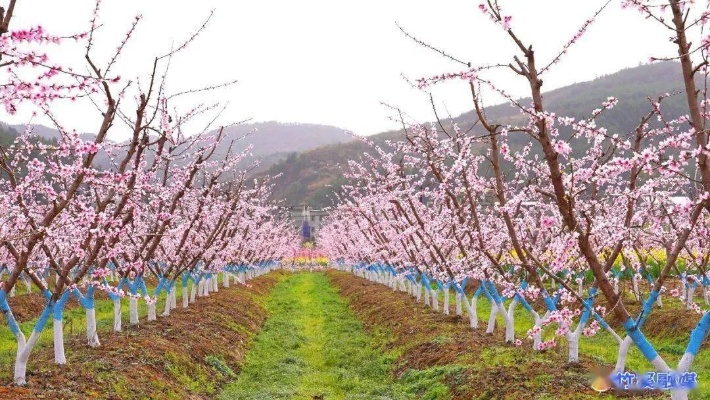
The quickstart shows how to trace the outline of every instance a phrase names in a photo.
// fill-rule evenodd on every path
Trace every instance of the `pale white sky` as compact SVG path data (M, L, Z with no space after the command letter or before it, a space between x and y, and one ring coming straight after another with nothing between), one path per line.
M349 1L317 0L103 0L102 27L99 40L105 57L114 49L135 15L141 13L144 18L119 67L127 79L146 72L152 57L169 49L172 43L189 36L213 8L216 13L208 28L189 50L173 61L171 87L174 91L237 79L238 85L212 93L207 101L229 101L229 110L220 121L225 123L250 118L259 121L305 122L334 125L366 135L398 127L387 118L393 113L381 105L381 101L398 106L422 121L432 120L432 115L427 98L401 78L402 74L412 79L444 72L456 72L463 68L405 38L394 25L396 21L413 34L475 64L510 61L511 45L506 35L477 10L477 0L371 0ZM546 90L590 79L647 61L650 55L667 55L672 49L667 40L668 34L651 22L643 20L633 11L620 9L618 2L612 2L581 42L545 79ZM538 59L545 61L551 58L601 4L603 0L544 0L534 1L504 0L516 31L537 49ZM55 34L68 34L84 30L92 12L94 1L18 0L13 28L40 24ZM436 87L434 92L439 103L455 116L472 108L466 85L456 82ZM96 131L97 119L87 104L57 106L55 110L67 124L81 131ZM525 94L522 81L505 80L505 88L515 94ZM12 118L0 113L0 120L18 123L27 122L27 113ZM67 50L61 57L79 56Z

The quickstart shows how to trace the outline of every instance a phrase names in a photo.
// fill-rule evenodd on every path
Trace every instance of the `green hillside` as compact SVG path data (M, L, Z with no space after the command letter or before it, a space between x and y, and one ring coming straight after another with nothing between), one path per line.
M623 70L591 81L579 83L544 93L544 98L549 110L561 115L578 118L587 117L610 96L618 97L619 103L614 109L603 114L598 120L599 125L607 127L610 131L629 132L635 128L641 116L651 110L647 97L655 98L666 93L673 93L683 89L679 66L673 62L662 62ZM288 205L307 204L318 208L332 205L335 191L344 183L343 172L347 167L348 160L356 160L371 149L364 143L357 141L331 145L300 153L293 153L286 159L274 165L263 173L273 175L280 174L273 197ZM524 121L518 111L507 104L488 107L486 112L490 119L513 124ZM683 96L674 96L663 101L663 111L668 115L677 115L687 112ZM471 111L453 119L463 129L468 129L476 123L475 114ZM385 140L399 138L402 132L385 132L367 138L382 146L386 146ZM521 104L529 104L531 99L520 99ZM516 146L515 139L511 137L512 145ZM575 144L576 149L584 144Z

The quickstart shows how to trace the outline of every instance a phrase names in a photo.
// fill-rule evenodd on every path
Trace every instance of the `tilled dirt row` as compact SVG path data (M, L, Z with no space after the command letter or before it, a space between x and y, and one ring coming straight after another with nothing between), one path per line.
M268 314L259 301L280 279L284 272L274 272L248 282L247 286L236 285L200 298L187 309L178 308L168 317L159 317L157 321L141 324L137 327L127 327L120 333L99 331L102 346L90 349L85 343L85 337L77 335L66 339L67 366L58 366L53 363L52 345L34 350L28 368L28 387L0 386L0 399L82 399L86 398L119 399L143 398L150 399L194 399L213 398L222 386L236 376L250 341L266 320Z
M348 301L352 310L363 322L367 330L384 338L386 350L394 350L399 356L394 373L399 377L411 370L424 370L439 367L461 366L457 373L444 377L454 399L506 399L569 398L581 398L598 395L590 387L592 371L599 367L596 363L583 357L580 364L569 366L564 353L565 346L560 350L550 350L543 353L535 352L527 346L517 347L506 345L503 341L503 331L498 325L493 336L484 334L488 315L479 315L479 329L473 330L468 327L468 317L448 316L433 311L403 292L395 292L383 285L374 283L348 273L332 270L327 273L332 283ZM456 310L452 304L451 311Z

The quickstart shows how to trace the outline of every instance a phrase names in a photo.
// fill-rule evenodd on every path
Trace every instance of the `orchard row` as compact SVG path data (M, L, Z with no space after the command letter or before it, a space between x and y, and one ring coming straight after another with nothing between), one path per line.
M629 347L636 346L656 372L689 372L710 327L710 314L707 310L710 254L710 146L708 142L708 53L710 45L706 32L710 18L706 2L627 0L622 5L647 17L649 28L666 27L672 43L670 54L655 59L675 60L685 89L679 93L649 93L647 108L636 116L639 124L630 132L610 130L600 123L619 104L613 93L586 117L554 114L548 107L542 92L544 77L550 78L559 63L612 3L606 2L554 56L543 59L533 50L543 44L527 42L521 33L526 21L517 21L501 1L489 0L478 7L502 36L510 40L510 53L480 54L479 60L496 59L489 64L473 65L419 39L415 41L462 65L463 71L418 80L419 87L430 96L433 85L448 81L462 81L470 91L476 118L470 127L439 119L431 125L410 123L400 111L405 138L383 147L376 146L358 162L351 162L348 174L350 182L329 220L320 231L320 240L329 257L358 272L410 282L409 290L429 296L435 291L453 288L469 310L482 295L492 303L493 313L504 317L506 341L516 342L512 311L519 305L525 308L535 322L527 334L538 351L554 346L557 338L567 339L570 363L578 361L580 335L609 334L619 343L616 369L623 372ZM698 322L677 365L663 358L643 333L644 322L653 317L654 304L662 305L662 296L674 296L684 303L688 317ZM499 119L484 104L483 98L503 98L519 111L519 117ZM528 103L522 103L507 93L504 87L517 78L527 89ZM670 96L681 96L688 112L670 116L663 104ZM635 298L623 297L617 282L625 277L633 281ZM544 341L540 333L546 325L554 327L554 337ZM472 300L463 295L466 283L478 288ZM630 301L641 301L641 311L631 313ZM686 398L686 389L673 390L674 398ZM701 287L703 295L697 304L696 288ZM690 333L678 331L679 341ZM611 317L623 323L612 327ZM478 323L472 312L472 326Z
M221 86L168 92L169 65L198 37L204 26L166 53L147 60L131 60L131 64L146 63L146 73L133 80L123 79L118 70L124 50L133 38L142 18L138 16L110 54L96 41L101 26L99 1L85 32L68 37L53 36L40 26L12 31L10 24L16 1L11 0L7 10L3 10L0 46L3 83L0 87L0 98L7 113L32 112L52 120L61 137L55 142L34 137L31 125L9 146L0 147L0 272L0 308L18 344L13 381L20 386L26 383L27 361L49 319L53 321L55 363L64 364L63 312L69 298L74 296L86 311L88 346L100 346L96 327L95 292L106 292L115 305L114 330L121 330L121 302L128 299L131 325L138 322L137 301L148 303L148 320L156 319L156 302L162 294L165 299L165 316L176 306L176 286L182 287L183 307L189 306L188 298L216 289L218 274L223 273L225 283L240 275L242 280L268 269L272 262L292 252L298 237L280 212L267 201L271 188L270 180L248 181L247 174L255 166L244 162L249 151L233 152L231 142L226 142L224 128L212 128L211 123L221 112L219 105L201 104L185 107L185 98ZM15 319L8 298L23 280L42 294L32 298L43 304L28 339ZM88 138L65 126L65 119L84 118L97 121L95 135ZM54 114L54 108L78 103L94 105L96 115L86 115L81 112ZM59 54L79 54L78 59L59 64L54 57ZM118 142L106 139L111 131L128 139ZM186 291L191 280L193 291L190 297Z

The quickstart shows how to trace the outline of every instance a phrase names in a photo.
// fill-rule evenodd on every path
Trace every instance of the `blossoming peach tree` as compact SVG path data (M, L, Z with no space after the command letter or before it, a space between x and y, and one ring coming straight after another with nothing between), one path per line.
M94 58L95 34L100 25L100 0L86 32L65 37L51 35L40 26L12 31L10 24L17 0L10 0L8 8L0 11L0 64L3 82L0 91L5 112L12 114L27 109L51 119L61 136L55 144L34 138L31 125L8 147L0 147L0 203L3 208L0 225L0 260L8 276L0 284L0 308L17 342L14 383L25 385L28 358L50 318L53 322L55 363L66 364L63 334L63 311L69 297L74 296L86 312L86 330L88 346L100 346L95 309L95 291L105 291L114 302L114 330L121 330L121 299L129 296L130 324L138 323L137 301L147 301L150 320L155 319L155 304L160 293L166 293L165 316L175 307L175 281L208 277L211 286L199 285L204 295L217 289L217 273L230 270L223 278L228 282L234 273L265 269L292 250L296 233L268 201L270 181L248 184L245 171L236 166L245 153L215 153L223 138L223 129L211 130L211 123L196 135L186 136L187 124L197 116L216 111L216 106L197 106L180 115L167 102L196 91L187 90L171 95L167 90L168 67L173 56L187 47L205 27L175 49L148 62L147 79L126 80L113 71L142 18L137 17L114 52L103 64ZM44 306L28 339L14 317L7 298L21 277L40 289ZM62 116L53 114L54 103L90 100L101 117L95 135L89 141L64 125ZM79 46L86 50L79 65L60 65L53 62L52 55L66 46ZM108 131L120 129L124 129L130 139L119 143L107 140ZM151 294L146 286L146 273L158 281ZM238 271L228 266L239 264Z
M710 223L710 149L707 127L708 112L707 85L709 39L706 30L710 15L703 1L623 1L623 8L632 8L668 29L678 55L664 57L656 55L650 60L675 60L683 78L684 90L679 93L649 93L647 109L632 132L619 132L606 129L599 120L619 103L611 96L583 118L558 115L548 109L542 94L543 81L611 3L602 1L599 11L584 23L552 59L542 60L515 28L515 20L506 13L501 1L492 0L481 3L478 10L511 42L515 51L505 63L474 66L435 48L439 54L463 65L463 71L419 79L418 84L423 91L443 81L461 80L470 88L476 120L465 129L437 117L434 124L407 124L402 117L403 140L388 143L388 149L376 147L360 162L352 162L342 202L321 232L321 240L331 259L340 259L342 267L383 282L401 275L416 297L424 287L425 301L437 309L436 290L444 290L446 304L450 287L464 299L466 283L477 288L471 299L465 299L473 327L477 327L476 300L482 296L492 303L488 332L493 332L496 314L503 316L506 341L522 344L514 335L514 309L521 304L535 321L528 334L538 351L556 345L556 337L566 337L570 363L579 361L579 337L605 331L620 344L615 371L624 371L628 349L635 345L657 372L688 372L710 328L710 313L695 302L694 289L708 283L708 230ZM643 334L643 326L665 292L679 298L700 315L680 362L673 369ZM505 82L494 79L493 70L507 70L529 88L530 104L523 104L504 91ZM487 113L483 98L488 94L505 99L520 112L520 118L497 121ZM636 316L630 312L617 280L624 271L633 276L634 290L643 307ZM662 106L670 95L684 98L688 114L671 116ZM546 326L555 326L553 338L543 342L541 334ZM673 398L687 398L687 387L672 390ZM606 322L611 313L622 325ZM648 281L645 295L639 282ZM679 277L683 294L676 288Z

